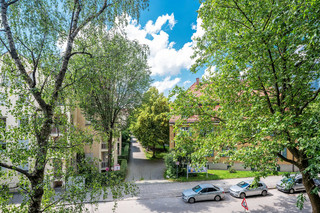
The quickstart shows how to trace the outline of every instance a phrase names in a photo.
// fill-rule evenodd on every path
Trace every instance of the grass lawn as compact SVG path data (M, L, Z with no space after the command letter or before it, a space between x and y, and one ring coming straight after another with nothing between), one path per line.
M147 151L144 147L143 150L147 159L151 160L156 159L163 159L166 154L168 153L168 149L170 148L166 147L166 151L165 152L161 152L157 151L155 154L155 158L152 158L153 154L152 150ZM158 148L159 149L164 147L161 146L156 146L156 148Z
M178 179L169 179L173 181L184 182L194 181L213 180L226 179L239 178L254 177L256 173L257 172L249 171L236 171L236 173L231 173L227 170L208 170L208 177L206 177L206 173L202 173L190 174L188 180L186 176L177 178ZM279 172L279 175L281 175L285 173L286 172Z

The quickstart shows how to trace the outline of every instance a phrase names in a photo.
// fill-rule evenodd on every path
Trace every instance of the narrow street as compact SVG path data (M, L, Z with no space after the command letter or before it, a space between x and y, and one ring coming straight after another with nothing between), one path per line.
M163 176L165 168L165 166L163 160L161 159L148 160L145 155L145 154L141 145L136 138L132 137L131 140L131 148L130 159L128 165L128 174L126 179L127 181L142 182L166 182L166 181Z

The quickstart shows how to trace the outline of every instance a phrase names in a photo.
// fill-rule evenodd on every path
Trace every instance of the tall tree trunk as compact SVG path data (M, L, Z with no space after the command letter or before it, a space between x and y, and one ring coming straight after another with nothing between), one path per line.
M156 148L154 144L153 147L153 154L152 158L156 158L155 157Z
M28 213L40 213L41 211L41 205L42 199L44 192L43 184L44 180L44 169L37 171L36 176L32 177L30 181L31 181L31 194L32 198L30 200L29 206Z
M112 144L113 145L112 141L113 137L113 135L112 130L109 130L108 139L108 160L107 165L111 171L112 154L113 148Z
M307 168L308 163L306 161L303 166L304 167L300 169L300 171L302 175L302 180L309 198L311 203L313 213L320 213L320 198L318 194L316 194L312 193L312 190L316 187L312 178L310 172L304 170Z

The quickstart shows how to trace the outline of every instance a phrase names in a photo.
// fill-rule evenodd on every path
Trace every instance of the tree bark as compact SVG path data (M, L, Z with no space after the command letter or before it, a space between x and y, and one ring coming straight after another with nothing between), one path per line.
M108 160L107 165L111 171L112 156L112 151L113 149L112 144L113 146L112 141L113 135L112 130L109 130L108 139Z
M41 205L42 199L44 192L43 184L44 178L44 168L41 172L40 169L37 173L37 177L32 178L30 179L31 183L31 196L29 206L28 213L40 213L41 211Z
M154 144L153 147L153 154L152 158L156 158L155 157L156 148Z
M312 190L316 187L312 178L311 179L311 174L307 171L305 171L306 165L303 165L303 168L300 169L301 175L302 173L302 178L303 184L305 187L307 193L310 200L313 212L314 213L320 213L320 198L318 194L316 194L312 193Z

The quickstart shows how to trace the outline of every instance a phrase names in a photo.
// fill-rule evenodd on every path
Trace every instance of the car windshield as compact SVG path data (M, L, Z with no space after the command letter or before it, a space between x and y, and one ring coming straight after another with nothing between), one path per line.
M236 185L242 188L244 188L248 186L249 184L243 181L239 183Z
M191 189L195 192L199 192L202 188L198 185L196 186Z
M285 183L289 182L293 182L294 181L293 178L289 177L289 178L286 177L282 179L281 182Z

